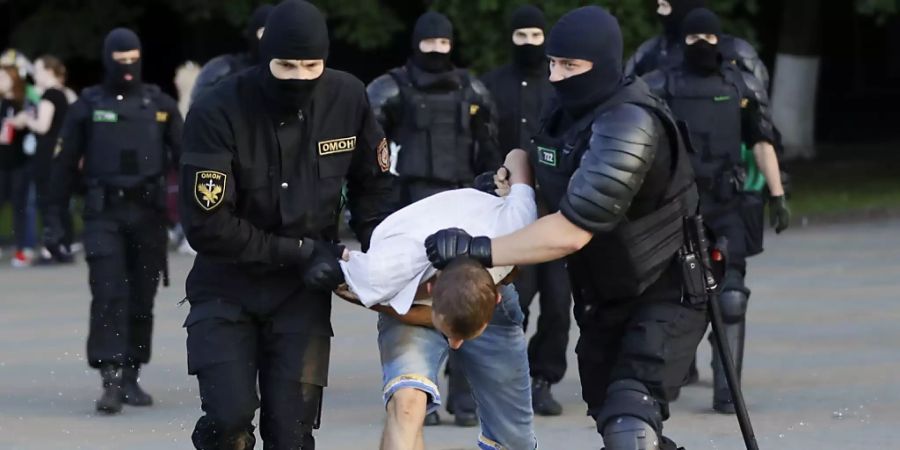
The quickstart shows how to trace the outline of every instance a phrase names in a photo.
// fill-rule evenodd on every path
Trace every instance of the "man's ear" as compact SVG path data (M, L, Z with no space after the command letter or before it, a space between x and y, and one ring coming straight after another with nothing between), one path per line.
M496 295L496 304L499 304L501 302L502 296L499 292Z
M432 281L427 281L425 285L426 285L426 290L428 294L428 295L432 295L433 283Z

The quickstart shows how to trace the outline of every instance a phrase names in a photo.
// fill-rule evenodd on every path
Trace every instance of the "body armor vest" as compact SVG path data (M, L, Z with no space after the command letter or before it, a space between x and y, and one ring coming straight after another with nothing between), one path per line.
M679 69L667 72L666 87L669 104L676 117L686 122L690 131L690 140L694 151L691 158L699 189L703 197L722 202L730 200L742 187L739 182L742 163L741 150L741 112L742 92L734 77L740 77L736 70L726 68L722 75L700 76Z
M159 107L156 98L160 92L156 86L143 85L136 93L125 96L122 100L98 86L85 90L83 97L91 110L90 124L85 143L85 177L88 184L127 189L139 187L151 181L156 182L164 173L166 165L166 151L163 138L168 113Z
M470 184L474 177L473 166L474 162L473 139L471 127L471 117L479 106L474 103L475 95L467 74L463 70L459 75L462 84L456 89L447 91L424 91L415 86L406 67L388 72L398 84L403 105L401 119L391 139L402 147L398 155L397 171L400 176L452 183Z
M554 168L542 160L548 144L546 134L542 133L534 140L538 147L535 173L542 197L556 212L560 201L566 194L569 182L589 145L592 124L597 117L617 106L629 103L645 108L660 120L668 137L670 148L659 148L657 152L671 152L671 164L668 184L658 198L649 199L636 197L625 216L612 231L596 234L584 248L568 257L568 266L573 284L586 301L626 298L638 296L662 274L683 243L682 217L696 213L697 196L687 149L679 134L683 132L673 119L663 101L651 96L643 81L636 81L622 90L594 111L576 122L560 137L555 140L557 164ZM641 215L633 214L639 209L650 211Z

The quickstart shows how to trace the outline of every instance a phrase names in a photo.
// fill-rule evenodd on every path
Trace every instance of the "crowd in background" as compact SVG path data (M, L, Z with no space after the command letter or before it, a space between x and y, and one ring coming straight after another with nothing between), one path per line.
M33 61L15 49L7 49L0 56L0 147L0 209L7 204L11 204L13 237L11 267L20 268L52 261L49 254L39 244L39 225L47 211L45 207L51 173L50 166L68 106L77 100L77 95L65 85L67 73L66 68L59 58L51 55L41 55ZM59 213L67 233L62 243L73 250L72 214L67 210Z

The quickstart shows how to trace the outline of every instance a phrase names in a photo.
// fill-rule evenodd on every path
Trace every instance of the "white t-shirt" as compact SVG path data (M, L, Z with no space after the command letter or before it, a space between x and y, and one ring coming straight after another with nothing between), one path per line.
M454 227L463 229L473 236L497 237L517 231L535 221L537 215L534 190L526 184L513 184L509 196L501 198L473 189L460 189L442 192L414 203L393 213L374 229L368 252L351 251L349 261L340 261L348 286L366 307L378 304L388 304L401 314L405 314L412 305L416 291L419 285L433 276L437 271L428 260L424 245L425 239L438 230ZM512 267L491 269L492 275L497 283L511 271Z

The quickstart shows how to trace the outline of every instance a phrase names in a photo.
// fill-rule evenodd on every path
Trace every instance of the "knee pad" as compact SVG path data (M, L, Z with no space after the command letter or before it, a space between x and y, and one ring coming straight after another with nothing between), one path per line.
M743 322L747 309L748 301L748 297L743 291L737 290L725 290L719 295L718 299L720 306L723 321L727 324L733 324Z
M660 450L660 440L654 428L649 424L638 418L631 416L620 416L610 419L601 432L606 450Z
M599 433L603 434L606 427L613 420L628 416L638 419L648 425L658 434L662 431L662 414L660 405L642 382L632 379L622 379L611 383L607 390L607 396L601 408L593 415L597 424L597 429ZM655 447L646 447L652 449Z

